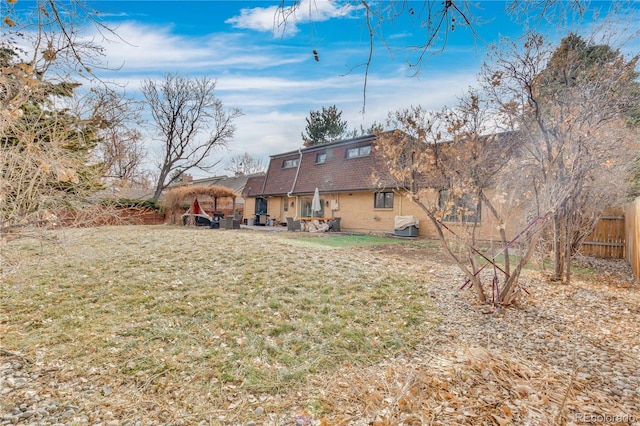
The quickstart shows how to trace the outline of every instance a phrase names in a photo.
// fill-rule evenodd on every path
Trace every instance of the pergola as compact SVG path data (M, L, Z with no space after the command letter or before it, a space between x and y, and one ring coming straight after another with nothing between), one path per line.
M214 199L214 210L217 210L218 199L223 198L231 198L233 205L233 211L235 211L236 198L240 196L235 191L227 187L215 185L210 186L200 185L189 185L187 186L181 186L173 188L169 191L163 201L163 205L170 214L171 222L175 222L175 213L187 202L193 202L194 199L200 196L207 196Z

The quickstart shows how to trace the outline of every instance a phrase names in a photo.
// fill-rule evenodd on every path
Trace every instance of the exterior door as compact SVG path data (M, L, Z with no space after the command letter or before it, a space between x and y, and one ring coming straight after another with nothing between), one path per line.
M269 212L267 212L267 208L268 202L267 204L267 199L258 197L255 202L255 214L258 215L265 215Z
M324 217L324 213L325 201L322 195L320 198L321 212L312 212L312 204L313 196L308 197L301 197L301 217Z

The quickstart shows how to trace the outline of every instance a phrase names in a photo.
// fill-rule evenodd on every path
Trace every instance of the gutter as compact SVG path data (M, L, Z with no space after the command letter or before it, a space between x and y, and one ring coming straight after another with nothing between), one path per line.
M302 161L302 151L301 153L302 148L299 148L298 151L299 155L298 164L296 172L293 183L292 184L291 190L287 193L287 198L292 198L292 194L295 188L297 181ZM294 220L297 216L297 203L296 204L296 213L294 216ZM297 202L297 197L296 196L296 200ZM265 181L266 183L266 178Z

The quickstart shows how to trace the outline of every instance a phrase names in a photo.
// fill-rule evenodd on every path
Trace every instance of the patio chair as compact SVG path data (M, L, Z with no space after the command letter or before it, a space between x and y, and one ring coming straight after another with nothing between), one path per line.
M240 219L236 219L232 216L226 216L223 221L224 225L224 229L240 229Z

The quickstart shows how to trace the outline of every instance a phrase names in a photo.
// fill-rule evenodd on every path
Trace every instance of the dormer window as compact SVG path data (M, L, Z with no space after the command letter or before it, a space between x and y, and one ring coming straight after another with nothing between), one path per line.
M295 159L288 159L283 161L282 168L284 169L289 168L293 168L298 166L299 159L297 158Z
M363 157L369 156L371 152L371 145L368 145L364 146L347 149L346 153L346 157L347 159Z

